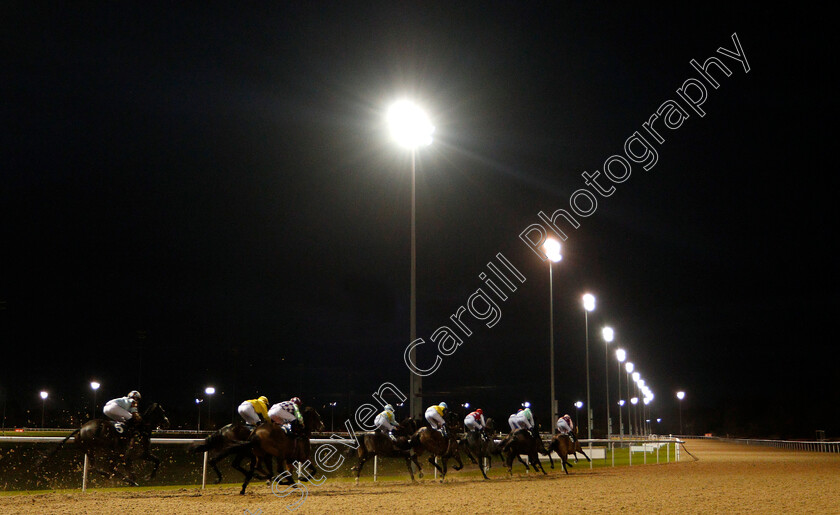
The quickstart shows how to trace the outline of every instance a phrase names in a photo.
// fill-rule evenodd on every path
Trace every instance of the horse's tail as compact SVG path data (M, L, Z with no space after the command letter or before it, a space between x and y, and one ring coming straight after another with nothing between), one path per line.
M73 431L58 444L55 449L51 451L45 456L42 457L35 465L36 470L40 468L46 460L51 459L55 455L62 449L69 439L74 437L80 433L81 429L80 428Z
M217 432L206 437L203 443L191 443L187 450L191 453L200 453L216 449L222 446L226 439L221 433Z

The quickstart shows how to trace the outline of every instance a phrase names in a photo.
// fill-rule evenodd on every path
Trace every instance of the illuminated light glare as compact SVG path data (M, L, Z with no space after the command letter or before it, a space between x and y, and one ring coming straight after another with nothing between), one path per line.
M100 383L95 381L91 381L90 385L93 390L96 390L100 387Z
M626 358L626 351L623 349L617 349L616 352L616 356L618 361L620 362L624 362Z
M604 327L602 330L603 337L606 342L612 342L614 338L614 330L610 327Z
M641 378L640 373L638 372L633 372L631 376L634 382L638 383L638 382Z
M628 374L633 372L634 368L634 364L631 362L627 362L625 365L626 372L628 373Z
M630 400L631 404L635 405L636 404L638 403L638 398L636 397L632 397Z
M676 395L679 400L683 400L685 396L685 392L683 391L678 391Z
M47 399L48 397L48 392L44 391L41 391L40 393L40 397L43 399Z
M574 404L575 406L575 407L579 409L583 407L583 403L582 401L578 401Z
M595 309L595 297L591 294L588 293L583 295L583 302L585 310L590 312Z
M214 387L208 387L204 390L207 395L211 395L215 393L215 391L216 391Z
M550 260L554 262L558 262L562 260L562 255L560 254L561 246L559 242L552 238L548 238L543 246L546 255Z
M409 148L415 148L421 146L426 146L432 143L432 134L435 129L422 109L412 102L407 100L400 100L390 107L387 114L387 119L392 136L399 145Z

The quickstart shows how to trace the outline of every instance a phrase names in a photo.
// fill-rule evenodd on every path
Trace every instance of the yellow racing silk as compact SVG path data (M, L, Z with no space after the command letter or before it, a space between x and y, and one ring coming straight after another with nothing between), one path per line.
M269 420L268 411L268 407L261 400L257 399L252 399L247 401L252 405L254 409L257 414L261 415L264 420Z

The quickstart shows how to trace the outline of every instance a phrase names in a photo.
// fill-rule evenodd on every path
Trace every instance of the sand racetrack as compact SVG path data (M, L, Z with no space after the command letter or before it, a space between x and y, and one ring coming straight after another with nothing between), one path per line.
M840 513L840 455L775 449L712 441L688 441L686 447L698 460L667 464L590 469L582 462L566 476L555 470L544 476L516 474L511 479L495 478L488 481L450 474L443 485L428 477L415 483L397 481L354 484L330 479L320 486L310 486L308 496L296 512L301 513L515 513L556 513L560 511L608 513ZM245 496L238 495L238 487L210 488L201 495L195 488L137 492L128 491L0 496L0 513L236 514L273 514L290 513L286 508L295 496L279 498L264 484L255 483Z

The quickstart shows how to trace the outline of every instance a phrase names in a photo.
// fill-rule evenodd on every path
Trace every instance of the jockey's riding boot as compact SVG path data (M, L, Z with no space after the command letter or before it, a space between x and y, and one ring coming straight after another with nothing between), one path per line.
M446 426L442 426L441 429L441 434L445 437L443 438L448 438L448 432Z

